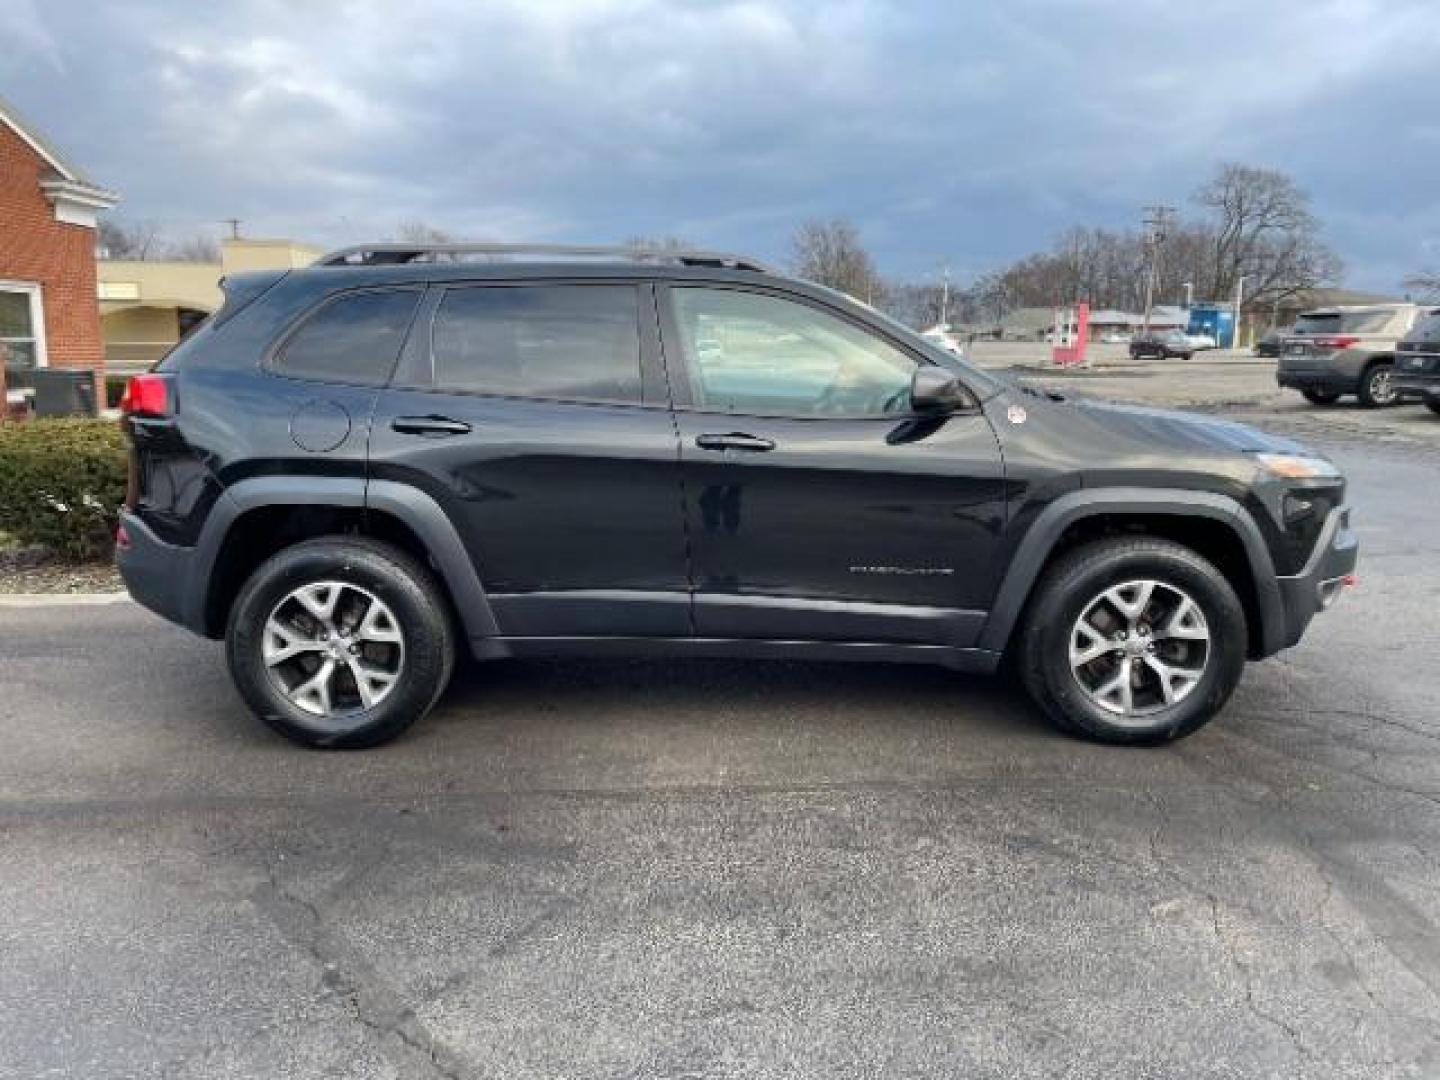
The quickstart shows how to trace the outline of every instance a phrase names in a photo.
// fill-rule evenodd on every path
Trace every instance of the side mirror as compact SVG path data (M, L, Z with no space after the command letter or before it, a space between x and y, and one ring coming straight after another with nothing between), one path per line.
M910 395L912 408L917 412L948 412L967 407L971 400L961 381L951 372L936 365L924 365L917 368L912 378Z

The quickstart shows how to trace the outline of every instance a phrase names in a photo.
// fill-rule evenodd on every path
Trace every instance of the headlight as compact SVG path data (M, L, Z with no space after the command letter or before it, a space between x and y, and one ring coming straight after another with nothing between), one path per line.
M1339 469L1326 459L1314 456L1290 454L1258 453L1253 456L1266 470L1276 476L1289 479L1321 479L1342 477Z

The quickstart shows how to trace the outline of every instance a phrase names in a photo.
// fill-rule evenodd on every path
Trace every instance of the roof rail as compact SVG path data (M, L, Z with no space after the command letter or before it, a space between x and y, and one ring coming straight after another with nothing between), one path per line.
M551 258L595 258L647 262L667 262L687 266L726 268L766 273L774 272L765 264L749 257L720 252L682 249L552 244L453 243L397 243L362 244L331 251L315 261L314 266L368 266L440 261L443 257L476 256L493 258L536 255Z

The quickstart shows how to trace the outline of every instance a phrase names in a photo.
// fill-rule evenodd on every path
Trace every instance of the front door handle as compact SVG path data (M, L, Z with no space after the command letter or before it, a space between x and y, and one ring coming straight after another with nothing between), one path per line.
M695 444L699 448L709 450L733 450L749 452L765 452L774 449L776 444L772 440L743 433L733 432L722 434L703 434L696 437Z
M392 430L404 434L412 434L433 437L468 434L472 429L469 423L438 415L426 416L403 416L395 418L391 423Z

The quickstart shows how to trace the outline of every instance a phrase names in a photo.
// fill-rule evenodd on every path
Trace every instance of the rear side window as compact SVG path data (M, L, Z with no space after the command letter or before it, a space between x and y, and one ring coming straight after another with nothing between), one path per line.
M272 366L278 374L300 379L381 387L388 381L421 294L418 289L376 290L344 294L319 307L283 345Z
M1342 318L1342 331L1347 333L1364 334L1382 333L1396 317L1396 312L1385 310L1381 311L1345 313Z
M638 404L642 400L637 288L626 285L556 285L552 286L485 286L448 289L435 317L433 331L434 385L442 390L545 399Z

